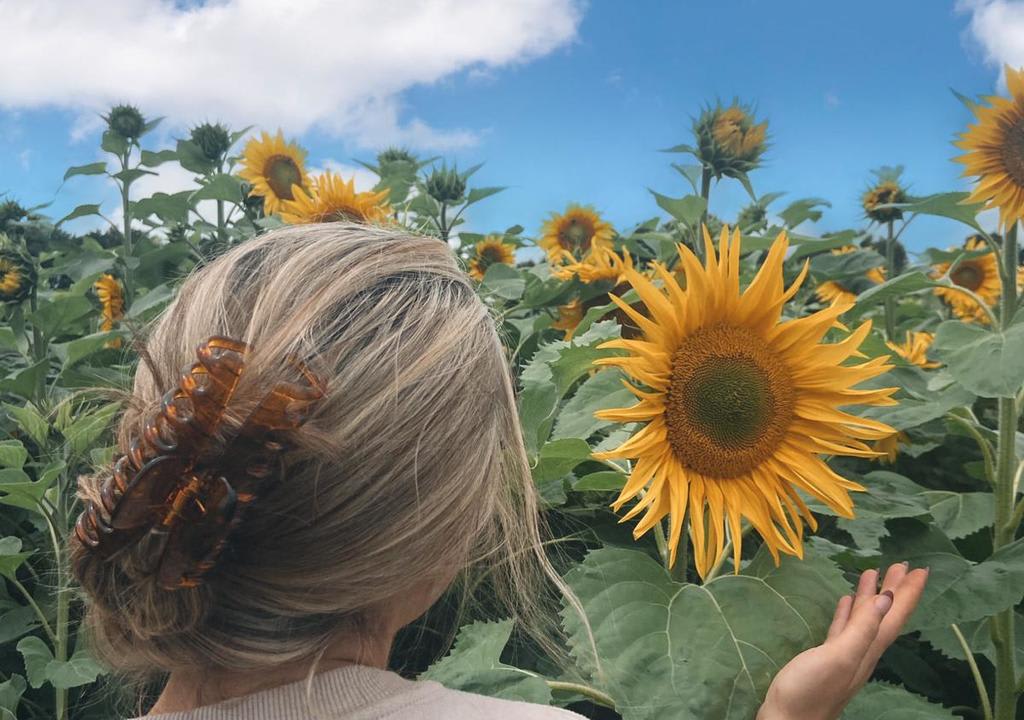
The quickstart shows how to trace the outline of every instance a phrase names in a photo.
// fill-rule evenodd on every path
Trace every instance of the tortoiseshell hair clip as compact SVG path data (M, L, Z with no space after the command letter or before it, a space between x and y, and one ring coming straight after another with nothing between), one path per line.
M108 560L148 535L154 544L154 572L160 586L166 589L195 587L215 565L231 533L264 486L280 475L285 444L279 434L301 427L325 391L323 383L302 362L292 361L300 382L278 382L234 432L225 432L223 422L245 368L248 347L243 342L215 335L197 347L197 360L182 377L178 386L165 394L159 411L147 420L141 437L133 441L127 454L115 459L112 476L102 486L100 503L88 502L74 529L84 547Z

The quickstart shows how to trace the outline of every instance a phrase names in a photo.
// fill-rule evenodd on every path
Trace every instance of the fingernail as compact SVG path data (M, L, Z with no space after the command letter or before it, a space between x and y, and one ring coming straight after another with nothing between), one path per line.
M874 601L875 607L884 614L892 607L894 597L892 591L887 590L876 596Z
M903 561L898 564L900 564L907 568L909 568L909 562L907 561Z

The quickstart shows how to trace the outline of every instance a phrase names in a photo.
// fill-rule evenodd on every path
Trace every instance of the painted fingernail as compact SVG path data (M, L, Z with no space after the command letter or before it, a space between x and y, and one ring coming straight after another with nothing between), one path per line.
M907 561L903 561L898 564L900 564L907 568L909 568L909 562Z
M874 601L875 607L884 614L892 607L894 597L892 591L887 590L876 596Z

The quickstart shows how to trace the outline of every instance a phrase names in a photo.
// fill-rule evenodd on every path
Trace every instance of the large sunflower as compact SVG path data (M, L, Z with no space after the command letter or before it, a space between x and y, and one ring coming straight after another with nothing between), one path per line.
M304 165L306 152L294 143L287 143L279 129L274 137L263 131L259 139L253 138L248 141L243 152L242 159L243 167L237 174L252 185L251 194L262 197L264 202L264 212L268 214L280 211L283 203L295 199L294 186L308 187L309 181Z
M347 182L335 173L328 171L318 176L312 181L311 192L301 192L292 200L283 203L280 215L285 222L292 224L317 223L344 221L376 223L385 221L391 212L387 200L390 191L385 190L378 192L356 192L353 178Z
M601 219L600 215L591 208L577 205L570 205L563 214L553 214L544 225L538 244L547 254L549 261L554 265L562 263L564 259L563 253L568 252L576 261L588 257L594 247L610 247L614 231L610 224Z
M504 242L500 236L494 235L489 235L475 245L473 257L469 261L468 274L478 281L482 281L488 268L496 264L515 265L515 246Z
M966 259L959 263L950 276L950 280L956 285L972 291L990 306L996 305L1000 296L1001 286L997 261L994 254L990 252L980 256ZM953 288L934 288L935 294L941 298L949 305L956 316L964 321L974 321L985 324L990 322L988 315L973 298ZM983 251L988 247L980 237L972 236L966 241L965 250L969 252ZM949 271L952 263L940 263L934 266L934 277L941 277Z
M887 342L887 346L909 363L925 369L932 369L940 367L941 363L934 361L930 361L927 357L927 352L934 340L934 336L931 332L917 331L912 332L908 331L904 343Z
M855 303L858 294L856 290L840 281L828 280L820 283L816 288L815 293L821 302L828 303L838 302L845 303ZM865 277L874 284L880 284L885 282L885 270L881 267L873 267L865 273ZM853 244L831 250L833 255L840 255L854 253L857 249Z
M999 207L1000 228L1009 228L1018 220L1024 219L1024 69L1015 70L1006 65L1005 72L1010 98L995 96L988 98L989 106L977 106L974 110L978 121L967 130L955 144L966 153L956 159L965 165L964 176L978 176L978 182L967 200L971 202L984 202L987 208Z
M644 514L633 533L638 538L668 515L673 565L685 518L689 517L697 573L704 577L723 551L727 529L733 544L733 559L738 571L741 547L741 518L747 518L778 562L780 552L802 556L803 522L815 529L816 521L796 490L809 494L845 517L854 516L850 492L864 488L834 473L820 455L877 456L866 443L890 435L894 430L881 422L851 415L839 408L856 404L891 405L893 389L854 389L859 384L889 370L887 356L856 363L849 362L871 330L866 322L839 343L820 343L849 305L835 304L806 317L780 322L782 308L806 277L806 265L793 285L784 289L782 267L789 244L784 232L776 239L757 275L744 292L740 291L740 233L722 232L718 254L705 229L706 265L702 266L687 246L679 245L686 289L660 263L654 266L662 288L633 270L625 274L647 307L647 317L616 298L612 299L642 329L642 339L608 341L603 347L626 351L626 355L601 359L598 364L618 366L641 386L625 384L640 401L632 407L599 411L600 418L625 423L647 423L618 449L594 455L599 459L629 458L636 461L613 509L639 497L622 521Z

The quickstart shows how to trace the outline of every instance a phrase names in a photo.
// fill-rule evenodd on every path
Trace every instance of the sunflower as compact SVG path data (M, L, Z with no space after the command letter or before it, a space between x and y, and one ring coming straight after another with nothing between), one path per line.
M558 307L558 316L550 327L564 332L564 339L568 340L572 338L578 325L582 321L584 314L583 304L580 299L576 298L565 305Z
M36 280L36 273L31 261L18 252L11 249L0 249L0 302L7 303L17 303L29 297ZM6 236L0 235L0 239Z
M895 179L885 179L868 189L862 197L862 206L868 218L880 223L884 223L901 219L903 214L901 208L881 207L892 204L904 203L907 199L905 191Z
M577 260L585 259L595 247L610 247L614 231L610 224L602 220L599 214L591 208L577 205L570 205L562 215L554 213L544 225L538 244L547 254L549 260L553 265L563 262L565 251Z
M585 284L592 284L604 281L610 281L618 285L624 281L623 273L629 269L633 269L633 263L631 255L626 250L620 255L611 248L600 245L594 247L589 255L580 261L567 251L561 251L562 264L552 264L551 273L555 278L568 281L575 277Z
M386 189L379 192L356 192L353 178L346 182L338 175L329 171L316 177L312 183L311 192L300 192L295 199L283 203L280 213L281 218L286 222L292 224L317 223L344 221L379 223L387 219L391 211L387 201L390 192Z
M858 294L856 290L839 281L828 280L822 282L816 287L815 292L820 301L824 303L855 303ZM873 267L865 273L865 277L874 284L880 284L885 282L885 270L881 267ZM832 255L842 255L854 252L858 249L851 244L831 251Z
M94 282L93 289L100 304L102 320L100 326L100 330L105 332L113 330L115 326L124 316L124 307L125 303L123 287L116 277L108 273L104 273L101 277ZM120 338L114 338L106 342L106 347L120 347L121 343Z
M873 448L879 455L873 459L881 463L888 464L894 464L899 453L900 446L910 444L910 439L903 431L898 431L878 440L873 443Z
M498 264L515 265L515 246L504 242L500 236L490 235L475 245L474 256L470 259L468 274L478 281L482 281L487 270L492 265Z
M727 528L733 542L733 560L738 571L741 548L741 518L748 519L778 563L780 552L802 556L803 522L814 529L817 523L797 491L808 493L844 517L854 516L850 493L864 488L838 475L821 459L821 455L877 456L865 442L881 439L895 431L884 423L846 413L840 407L854 405L892 405L895 388L855 390L854 386L890 370L887 356L851 364L871 328L868 321L837 343L819 342L849 306L837 303L803 318L780 322L782 309L806 277L807 265L789 288L784 288L782 267L789 246L785 233L778 235L757 275L744 292L740 292L740 233L722 232L717 255L709 233L704 232L707 259L704 267L685 245L678 246L687 289L660 263L653 266L662 288L633 270L625 275L646 306L648 317L616 298L612 300L642 328L642 339L609 340L601 347L626 351L624 355L597 360L597 364L618 366L636 382L624 384L640 401L632 407L599 411L598 417L619 423L647 423L616 450L594 454L600 460L628 458L636 461L613 510L640 496L621 521L644 514L633 533L638 538L668 516L672 565L688 514L696 568L702 578L722 554Z
M965 259L959 263L950 275L950 279L954 284L972 291L990 306L994 306L1000 297L1001 285L997 261L994 254L990 252L983 255ZM949 305L956 316L964 321L974 321L984 324L990 323L988 315L973 298L955 289L939 287L934 289L935 294L941 298ZM965 250L969 252L984 251L987 247L983 239L977 236L972 236L965 242ZM934 266L933 277L941 277L949 271L952 263L940 263Z
M905 343L900 344L892 342L887 342L887 346L906 361L924 369L932 369L940 367L941 363L928 360L927 352L934 340L934 334L927 332L919 331L911 332L907 331Z
M1010 98L996 96L988 98L990 105L974 107L977 120L955 145L967 152L956 159L965 165L964 176L978 176L978 182L966 202L984 202L987 208L999 207L1000 228L1009 228L1018 220L1024 219L1024 69L1015 70L1006 65L1005 72Z
M294 143L286 143L282 133L279 129L274 137L263 131L259 139L253 138L248 141L242 155L243 167L237 174L252 185L251 195L262 196L264 203L264 212L268 214L279 212L283 203L295 199L294 186L308 187L309 181L304 165L306 152Z

